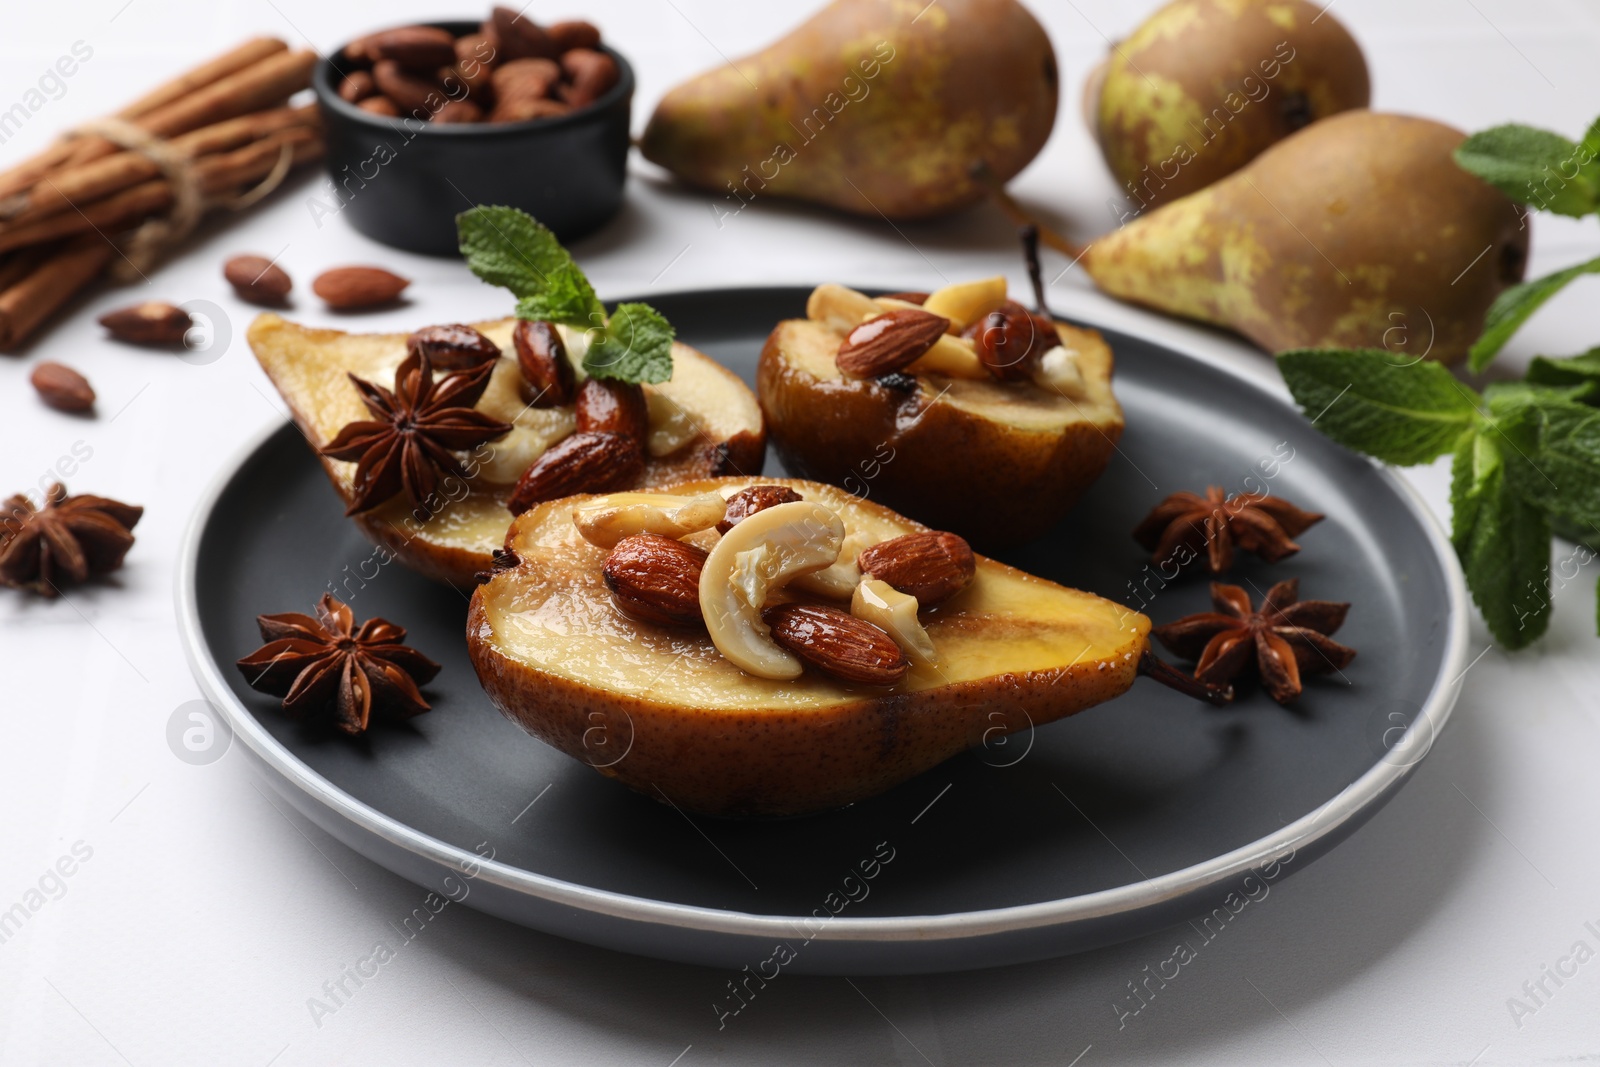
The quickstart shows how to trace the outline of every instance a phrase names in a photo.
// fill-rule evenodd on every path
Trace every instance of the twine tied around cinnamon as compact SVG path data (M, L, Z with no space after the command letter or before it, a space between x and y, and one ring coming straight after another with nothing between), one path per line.
M147 219L136 228L120 250L124 259L111 268L114 279L125 283L144 276L171 249L191 233L208 209L219 207L242 211L261 200L280 185L292 167L294 154L292 145L284 143L272 169L258 185L236 196L209 198L203 194L195 169L195 157L133 123L114 117L104 117L80 125L68 136L103 138L119 147L142 155L159 169L172 187L173 205L168 214Z

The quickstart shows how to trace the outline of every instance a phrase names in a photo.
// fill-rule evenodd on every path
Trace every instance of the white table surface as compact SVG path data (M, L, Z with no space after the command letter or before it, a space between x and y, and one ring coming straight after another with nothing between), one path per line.
M712 1008L725 974L590 949L452 906L337 1012L315 1021L306 1002L422 901L423 891L356 856L287 808L234 751L206 767L180 762L166 742L169 716L198 695L179 646L172 599L176 545L199 492L240 443L283 416L240 335L252 311L232 298L218 272L223 256L248 249L278 255L303 288L321 268L347 262L382 262L415 279L409 305L361 319L359 328L396 329L503 314L506 295L475 282L458 262L399 255L307 212L308 181L225 223L133 290L94 294L23 355L0 357L0 491L32 487L63 454L93 449L70 486L146 505L137 544L116 583L75 591L63 603L0 595L0 911L21 900L74 844L91 856L0 950L0 1060L7 1064L679 1063L1126 1064L1563 1063L1600 1057L1600 961L1587 961L1532 1013L1515 1019L1507 1002L1583 941L1600 950L1600 848L1600 656L1592 564L1559 593L1549 636L1521 654L1495 649L1476 619L1466 688L1449 727L1401 795L1344 845L1274 889L1120 1031L1113 1000L1172 948L1169 933L1067 959L977 973L872 979L785 977L719 1032ZM637 157L622 218L574 250L603 295L738 283L853 279L916 288L1002 269L1022 283L1008 225L986 207L940 223L899 228L759 202L719 228L705 198L672 187ZM1378 107L1430 115L1469 129L1519 119L1577 135L1600 109L1600 11L1591 0L1342 0L1334 10L1367 48ZM339 4L309 0L77 0L6 5L0 43L0 107L7 107L79 39L94 55L0 152L6 165L67 124L109 110L164 76L255 32L329 48L374 25L456 12L431 0ZM1078 120L1078 85L1091 61L1153 6L1131 0L1035 0L1066 70L1067 91L1050 146L1013 186L1021 198L1084 235L1109 228L1113 188ZM596 0L582 8L639 69L635 129L668 85L781 33L796 5L710 0ZM103 342L94 315L144 297L213 300L227 311L235 337L222 358L203 366ZM1270 361L1239 342L1109 302L1072 272L1052 287L1056 309L1187 346L1274 382ZM1534 353L1571 354L1600 340L1593 308L1600 280L1578 282L1517 337L1503 362L1515 368ZM59 359L85 370L101 394L99 418L73 419L39 406L25 380L39 359ZM1538 217L1531 270L1539 273L1600 253L1596 225ZM1445 470L1409 472L1440 517L1447 516ZM294 316L317 325L333 320L307 295ZM538 4L535 18L578 14L573 6Z

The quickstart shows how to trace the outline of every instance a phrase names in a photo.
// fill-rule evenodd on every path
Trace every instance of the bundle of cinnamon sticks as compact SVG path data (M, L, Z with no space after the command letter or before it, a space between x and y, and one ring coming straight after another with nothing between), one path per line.
M14 347L36 330L49 316L114 263L126 260L124 248L140 225L173 212L185 196L168 173L173 166L182 167L190 200L197 193L201 210L235 202L289 168L321 157L323 138L316 104L288 107L288 98L309 86L316 53L290 50L282 40L256 37L155 89L97 125L110 137L80 131L63 137L34 157L0 173L0 350Z

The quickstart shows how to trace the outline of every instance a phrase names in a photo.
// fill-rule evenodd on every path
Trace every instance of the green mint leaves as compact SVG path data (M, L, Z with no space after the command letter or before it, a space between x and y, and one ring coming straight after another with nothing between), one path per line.
M1579 143L1555 133L1521 125L1501 125L1468 137L1455 151L1455 160L1462 168L1494 186L1515 201L1539 210L1575 218L1600 214L1600 120L1596 120ZM1595 259L1504 290L1487 313L1484 332L1469 353L1469 366L1475 371L1482 371L1523 323L1557 292L1581 275L1600 273L1600 259Z
M1496 383L1479 395L1440 365L1425 362L1405 364L1383 350L1304 349L1282 353L1277 361L1295 401L1320 430L1344 446L1396 465L1424 464L1452 452L1452 540L1474 599L1496 640L1510 649L1522 648L1544 633L1551 613L1550 544L1552 523L1593 543L1600 542L1600 409L1584 401L1600 398L1600 350L1567 359L1540 359L1525 381Z
M657 383L671 379L673 328L658 312L643 303L623 304L608 318L588 279L549 229L519 209L497 206L478 206L457 216L460 249L473 273L482 280L507 289L517 297L516 316L525 319L546 321L589 330L590 344L584 358L584 370L592 377L636 383Z

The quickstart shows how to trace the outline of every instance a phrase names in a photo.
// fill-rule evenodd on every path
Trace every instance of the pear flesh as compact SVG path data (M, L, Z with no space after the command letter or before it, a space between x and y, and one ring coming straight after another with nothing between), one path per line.
M1486 311L1500 292L1522 279L1529 241L1523 211L1497 190L1458 167L1451 154L1465 137L1460 131L1427 119L1355 109L1323 120L1272 147L1239 171L1211 186L1150 212L1092 243L1081 261L1099 288L1118 298L1234 330L1272 353L1298 347L1367 347L1388 349L1399 359L1460 360L1481 332Z

